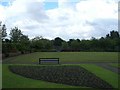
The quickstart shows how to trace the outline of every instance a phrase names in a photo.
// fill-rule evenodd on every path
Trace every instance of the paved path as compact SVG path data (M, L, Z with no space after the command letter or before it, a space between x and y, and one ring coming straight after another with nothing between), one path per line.
M120 68L113 67L108 64L112 63L116 63L117 64L119 62L82 62L78 63L63 63L66 64L95 64L96 65L104 68L116 73L119 73L120 75Z
M113 72L118 73L120 74L120 68L113 67L108 64L110 63L98 63L100 64L97 63L96 65L100 66Z

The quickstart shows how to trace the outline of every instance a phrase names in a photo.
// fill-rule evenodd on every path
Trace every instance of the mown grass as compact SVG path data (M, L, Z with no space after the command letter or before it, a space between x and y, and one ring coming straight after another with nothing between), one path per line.
M9 64L4 64L3 66L3 70L2 75L3 73L2 78L3 79L2 84L3 86L1 87L6 88L78 88L78 87L66 85L60 84L58 84L47 82L42 81L38 80L31 79L23 77L19 75L13 74L15 73L10 72L8 68Z
M22 64L29 64L38 63L39 58L60 58L60 63L72 63L87 62L117 62L118 60L118 53L116 52L37 52L35 53L34 53L23 55L18 56L9 58L4 60L3 64L4 63L10 63L8 64L12 63L13 65L13 63Z
M102 80L92 73L85 69L79 66L64 65L54 66L50 65L52 66L41 66L37 65L35 66L31 66L15 65L11 65L13 66L9 66L10 71L17 74L22 76L27 77L34 79L46 81L52 82L65 84L69 85L78 86L83 86L97 88L112 88L112 86Z
M116 68L120 68L120 64L118 63L110 63L109 65Z
M2 76L3 82L3 88L84 88L84 87L68 86L69 85L58 84L47 82L43 82L45 81L31 79L20 76L13 73L9 71L8 66L11 65L15 65L13 64L4 64L3 67L3 78ZM100 67L93 64L77 64L80 66L86 69L94 74L107 82L115 88L118 88L118 75L115 73ZM24 66L36 66L37 65L32 65L28 64L28 65L27 64ZM77 65L75 64L71 64L75 66ZM43 66L45 65L41 65L39 66ZM69 63L68 65L70 65ZM58 64L57 66L59 66Z
M25 78L21 76L15 74L9 71L8 66L11 64L16 64L23 65L21 64L28 65L36 65L36 63L38 63L39 58L60 58L60 63L77 63L79 64L81 62L118 62L118 53L114 52L37 52L35 53L34 53L23 55L18 56L5 59L3 62L2 73L3 73L2 78L3 80L2 85L3 83L3 88L76 88L75 86L71 86L60 84L51 83L38 80L28 79L30 78ZM95 74L102 79L106 81L114 87L118 87L118 76L117 74L102 68L95 65L85 64L83 66L83 64L79 66L81 66L85 68L91 72Z
M81 66L89 71L93 73L97 76L98 76L102 79L109 83L110 84L115 88L118 88L118 76L119 78L118 74L111 71L105 69L101 67L97 66L93 64L80 64L80 66Z

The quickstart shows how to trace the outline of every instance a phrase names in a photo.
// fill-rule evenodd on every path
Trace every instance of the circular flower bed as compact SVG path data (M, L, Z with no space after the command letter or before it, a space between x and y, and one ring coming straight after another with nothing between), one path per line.
M111 84L110 86L109 84L98 77L85 69L79 66L19 66L13 65L15 66L9 66L9 68L12 72L28 78L30 78L40 80L51 82L62 84L77 86L89 87L96 88L112 88Z

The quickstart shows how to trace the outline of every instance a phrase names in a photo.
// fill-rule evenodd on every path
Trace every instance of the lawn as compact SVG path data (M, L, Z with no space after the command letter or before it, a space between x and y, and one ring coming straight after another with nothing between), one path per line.
M2 77L3 81L2 84L3 86L1 87L6 88L77 88L74 86L70 86L61 84L57 84L43 81L37 80L32 79L23 77L19 75L17 75L9 71L8 67L9 65L8 64L4 64L3 67L3 73Z
M120 64L116 63L110 63L109 65L116 68L120 68Z
M35 52L37 53L33 53L19 56L8 58L3 61L2 69L3 75L2 74L3 84L3 88L80 88L76 86L72 86L61 84L52 83L39 80L36 80L28 78L23 77L19 75L15 74L10 71L9 72L8 66L11 65L17 64L21 65L25 65L36 66L38 62L39 58L60 58L60 62L63 63L69 63L73 65L77 66L77 65L82 67L91 72L94 74L107 82L115 88L119 87L118 86L118 75L115 73L100 67L93 64L78 64L81 62L118 62L118 53L112 52ZM77 64L72 64L73 63L79 63ZM40 65L38 66L42 66L44 65Z
M113 87L118 88L118 74L114 73L114 72L104 69L101 67L99 67L93 64L88 64L90 65L86 64L83 64L79 65L91 72L98 76L102 79L111 84Z
M3 67L3 88L80 88L82 87L75 86L71 86L67 85L59 84L52 83L39 80L29 79L31 78L26 78L22 76L15 74L11 72L10 71L8 68L9 65L12 65L10 64L4 64ZM84 64L74 65L73 63L72 67L73 65L76 66L80 66L91 72L103 80L107 82L115 88L119 87L118 86L118 75L115 73L100 67L93 64ZM26 65L28 64L24 65L25 66L37 66L39 65ZM39 66L44 66L45 65L41 65Z
M9 58L3 61L5 62L2 63L17 64L29 64L38 63L39 58L60 58L60 62L63 63L72 63L87 62L118 62L118 53L116 52L35 52L37 53L33 53L19 56Z

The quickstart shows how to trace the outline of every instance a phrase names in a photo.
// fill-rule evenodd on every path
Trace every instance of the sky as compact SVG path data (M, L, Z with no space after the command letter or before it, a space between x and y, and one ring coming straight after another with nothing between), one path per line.
M41 36L44 38L50 39L54 39L56 37L60 37L65 40L74 39L90 39L93 37L98 38L103 37L111 31L114 30L118 31L118 1L120 0L0 0L0 21L2 21L2 24L5 24L7 28L7 32L9 35L11 28L18 27L23 33L24 34L29 36L29 38L33 38L36 36Z

